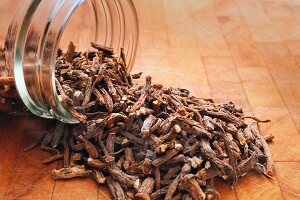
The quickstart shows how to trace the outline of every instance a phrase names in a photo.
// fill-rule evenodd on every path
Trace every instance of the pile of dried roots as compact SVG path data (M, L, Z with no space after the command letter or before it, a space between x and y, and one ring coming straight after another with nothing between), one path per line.
M44 164L62 159L64 163L64 168L53 170L52 175L53 179L68 179L76 177L91 177L100 184L107 184L114 199L219 199L219 195L214 186L214 178L220 177L233 187L237 182L239 177L244 176L250 169L270 177L273 167L272 155L267 144L274 137L261 135L257 125L261 121L253 117L244 117L242 109L237 109L233 103L217 104L210 99L198 98L190 95L188 90L179 88L166 88L159 84L151 84L151 77L147 76L145 84L133 83L133 79L141 78L141 74L130 74L126 72L125 56L121 50L119 56L114 55L112 49L92 43L94 51L76 52L74 44L70 43L67 53L59 50L56 65L56 83L61 102L80 123L76 125L69 125L58 122L53 133L45 134L40 140L41 148L53 154ZM250 118L251 122L246 124L244 118ZM35 147L36 143L25 150Z

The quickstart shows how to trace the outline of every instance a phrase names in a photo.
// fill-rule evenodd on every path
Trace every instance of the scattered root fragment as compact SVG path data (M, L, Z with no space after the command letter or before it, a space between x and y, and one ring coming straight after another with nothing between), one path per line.
M92 171L88 170L86 170L84 166L80 165L76 166L67 168L63 168L56 170L55 168L52 172L52 178L55 179L68 179L78 177L87 177L91 175L92 173Z

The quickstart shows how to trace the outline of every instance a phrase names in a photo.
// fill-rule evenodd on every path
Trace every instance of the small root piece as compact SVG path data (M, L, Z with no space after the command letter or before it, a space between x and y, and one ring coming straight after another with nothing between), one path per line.
M40 144L40 143L44 137L45 133L44 133L40 134L40 135L35 142L34 142L25 148L24 147L24 151L28 151L34 148L39 144Z
M48 164L55 161L60 160L62 160L64 158L64 154L57 154L59 155L55 155L51 157L50 158L43 161L44 164Z
M270 134L266 135L263 136L265 141L268 142L272 142L274 138L274 135Z
M54 169L52 172L52 178L55 179L69 179L77 177L87 177L91 175L92 173L92 171L90 170L86 170L84 166L83 165L79 165L77 166L76 166L68 168ZM62 157L63 159L63 154Z
M250 118L248 119L253 119L253 120L258 122L265 123L271 122L271 120L270 119L262 120L257 118L253 116L244 116L241 118L245 119Z

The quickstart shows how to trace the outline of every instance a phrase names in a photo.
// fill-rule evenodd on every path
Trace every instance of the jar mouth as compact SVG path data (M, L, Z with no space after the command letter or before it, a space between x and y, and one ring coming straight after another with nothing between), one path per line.
M84 0L45 1L38 0L33 0L25 13L20 12L13 22L20 23L19 34L15 41L14 64L14 74L16 87L23 102L32 113L41 117L48 118L54 118L67 123L79 123L60 102L56 88L55 81L55 62L62 34L69 19L78 7ZM117 0L87 0L94 15L95 29L95 41L101 44L114 48L117 53L122 46L128 58L128 68L131 70L136 53L138 37L138 25L136 12L132 0L121 1ZM47 18L41 19L47 13Z

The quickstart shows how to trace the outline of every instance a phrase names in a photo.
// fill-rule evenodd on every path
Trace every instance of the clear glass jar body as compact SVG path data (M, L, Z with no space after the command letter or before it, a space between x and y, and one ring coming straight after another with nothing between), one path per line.
M21 99L25 106L35 115L46 118L55 118L68 123L75 123L77 122L67 110L63 107L58 99L55 83L55 66L56 53L58 48L66 49L69 42L72 41L77 45L76 51L87 50L91 41L95 41L100 44L114 48L116 54L122 47L126 55L127 64L130 70L133 64L137 47L138 35L138 25L136 12L133 4L131 0L21 0L2 0L0 3L0 11L2 16L0 20L0 46L5 46L0 52L0 77L13 77L13 86L7 85L0 86L0 95L6 91L6 97L0 96L0 109L10 112L23 111L25 110L18 101ZM18 98L8 98L9 90L14 96L18 93ZM16 89L15 91L10 91L12 87Z

